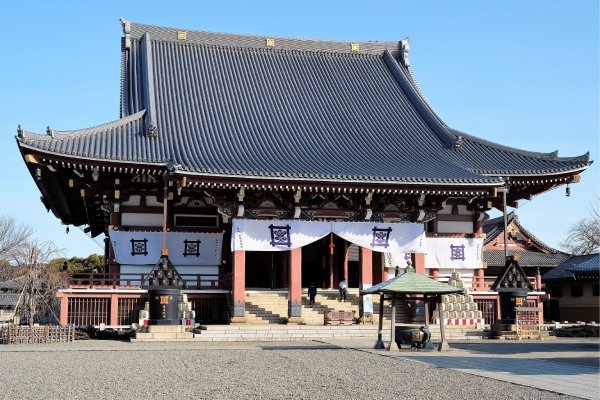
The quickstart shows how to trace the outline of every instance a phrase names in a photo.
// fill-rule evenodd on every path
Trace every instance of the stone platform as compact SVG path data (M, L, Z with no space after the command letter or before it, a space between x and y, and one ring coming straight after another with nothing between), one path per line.
M148 325L140 328L140 331L136 332L135 338L130 339L131 342L155 342L178 341L194 341L194 333L186 330L191 327L179 325L172 326L164 325Z

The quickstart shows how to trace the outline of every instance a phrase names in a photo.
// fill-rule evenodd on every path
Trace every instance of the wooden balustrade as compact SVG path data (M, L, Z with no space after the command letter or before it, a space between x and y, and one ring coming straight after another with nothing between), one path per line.
M491 291L491 287L495 281L497 277L488 276L484 276L483 279L476 276L466 278L464 282L467 283L469 279L472 287L468 287L470 291ZM448 283L449 276L439 276L429 275L428 277L439 282ZM541 288L537 288L536 279L535 277L527 277L536 290L541 290Z
M148 274L122 273L74 273L69 276L69 288L93 288L100 289L104 288L113 289L129 289L133 288L138 289L147 284L146 279ZM229 289L230 285L230 277L226 274L179 274L185 283L187 289L198 290Z

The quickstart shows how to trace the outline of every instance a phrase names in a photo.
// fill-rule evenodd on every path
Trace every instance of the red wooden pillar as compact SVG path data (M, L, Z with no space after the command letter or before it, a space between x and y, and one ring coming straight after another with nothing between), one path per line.
M373 278L373 259L372 250L360 247L359 251L360 269L360 274L359 289L363 290L372 286ZM362 307L360 307L360 314L361 320L368 318L372 318L373 314L373 304L372 295L361 296L361 301Z
M289 253L290 260L289 265L289 281L288 304L288 323L294 324L303 322L302 315L302 248L291 249Z
M419 253L412 253L411 256L412 263L416 273L420 274L421 275L425 275L425 254Z
M495 302L496 320L497 322L501 322L501 315L500 302L500 298L499 294L496 294Z
M230 322L234 323L243 323L247 322L245 314L245 250L234 250L232 277L233 315Z
M484 270L485 269L481 268L475 270L475 285L474 290L485 290Z
M430 269L431 279L438 281L439 281L439 269L437 268L432 268Z
M59 292L58 291L57 295L60 299L60 307L59 324L62 326L66 326L68 323L68 298L66 294Z
M117 326L118 324L118 295L116 294L111 294L110 301L110 308L109 325L112 326Z

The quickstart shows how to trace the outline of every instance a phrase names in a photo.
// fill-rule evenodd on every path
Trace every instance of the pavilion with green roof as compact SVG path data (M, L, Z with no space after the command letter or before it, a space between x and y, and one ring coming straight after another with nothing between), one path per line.
M423 295L426 301L429 296L437 297L441 303L441 295L447 294L460 293L465 289L455 287L448 284L439 282L425 276L418 274L412 266L412 263L408 260L405 272L381 283L360 292L363 296L376 294L380 294L379 321L378 338L375 348L380 349L385 347L382 340L383 324L383 304L386 297L390 300L392 305L391 322L391 338L390 343L387 349L390 351L395 340L395 317L396 307L395 303L398 298L404 298L416 295ZM444 320L441 305L438 309L440 313L440 328L441 340L438 349L439 351L448 349L448 345L445 340L444 329ZM427 308L427 302L425 301L425 307ZM425 314L428 315L427 309ZM425 319L427 324L428 318Z

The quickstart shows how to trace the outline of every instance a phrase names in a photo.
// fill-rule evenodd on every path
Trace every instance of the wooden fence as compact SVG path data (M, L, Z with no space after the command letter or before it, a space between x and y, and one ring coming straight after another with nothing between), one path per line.
M74 325L69 325L64 327L48 325L42 326L22 326L9 324L5 326L0 327L0 344L23 344L46 343L67 342L71 342L75 340L75 329Z

